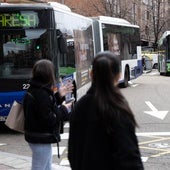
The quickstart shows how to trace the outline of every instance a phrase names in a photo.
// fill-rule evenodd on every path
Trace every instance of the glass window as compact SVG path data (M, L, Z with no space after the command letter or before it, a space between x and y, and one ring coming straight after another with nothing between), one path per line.
M168 47L167 52L167 58L170 59L170 35L168 36L167 37L167 49Z
M102 29L103 27L103 34L104 46L104 50L108 50L113 52L115 55L119 56L122 60L131 59L136 59L137 57L136 52L137 54L136 47L141 44L140 43L139 30L140 29L136 28L123 26L119 26L113 25L103 24Z
M45 29L38 29L34 30L34 29L25 30L21 29L23 30L12 30L0 31L0 78L17 79L25 78L29 78L33 64L38 60L42 58L49 58L47 45L51 43L48 42L48 31Z
M67 53L61 54L60 59L60 75L66 76L64 75L70 74L76 71L77 86L78 88L90 81L90 69L93 57L94 57L92 27L92 22L76 15L70 15L58 12L55 12L55 17L57 28L58 29L60 30L67 42Z

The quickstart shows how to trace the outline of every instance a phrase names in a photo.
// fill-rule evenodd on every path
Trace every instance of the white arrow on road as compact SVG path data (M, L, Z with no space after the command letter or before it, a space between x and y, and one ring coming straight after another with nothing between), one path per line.
M145 103L146 103L151 110L152 111L144 111L145 113L155 117L163 120L166 116L169 111L159 111L154 107L150 101L146 101Z

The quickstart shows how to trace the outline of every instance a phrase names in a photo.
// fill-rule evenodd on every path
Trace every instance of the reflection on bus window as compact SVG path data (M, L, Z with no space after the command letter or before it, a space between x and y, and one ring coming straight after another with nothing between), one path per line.
M36 30L32 31L32 30L19 31L15 31L8 33L8 31L6 32L7 34L0 35L0 41L2 52L1 50L0 57L0 77L10 78L14 78L17 76L21 78L30 77L31 70L33 66L34 63L38 60L44 58L48 58L50 57L46 55L48 47L47 46L48 44L47 33L45 29L39 29L41 30Z

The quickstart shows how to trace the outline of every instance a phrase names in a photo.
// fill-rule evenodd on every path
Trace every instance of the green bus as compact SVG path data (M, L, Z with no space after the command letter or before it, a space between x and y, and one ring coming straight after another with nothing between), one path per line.
M162 36L159 42L159 48L158 63L158 70L160 73L160 75L170 75L170 31L166 31Z

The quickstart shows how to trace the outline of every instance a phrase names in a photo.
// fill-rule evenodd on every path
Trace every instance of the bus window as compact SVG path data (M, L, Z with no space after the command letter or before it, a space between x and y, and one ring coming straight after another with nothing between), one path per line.
M60 52L61 53L67 53L67 40L66 39L60 30L57 30L57 34L58 44Z
M20 30L9 31L3 32L6 34L0 34L0 42L2 50L1 55L0 66L0 77L11 78L19 77L21 78L27 76L25 77L30 77L30 71L32 67L35 62L36 61L42 58L47 58L50 56L46 56L46 52L42 51L47 48L46 47L47 42L43 43L42 39L46 38L46 31L47 30L44 29L40 30L35 30L37 31L31 30L24 30L26 31Z

